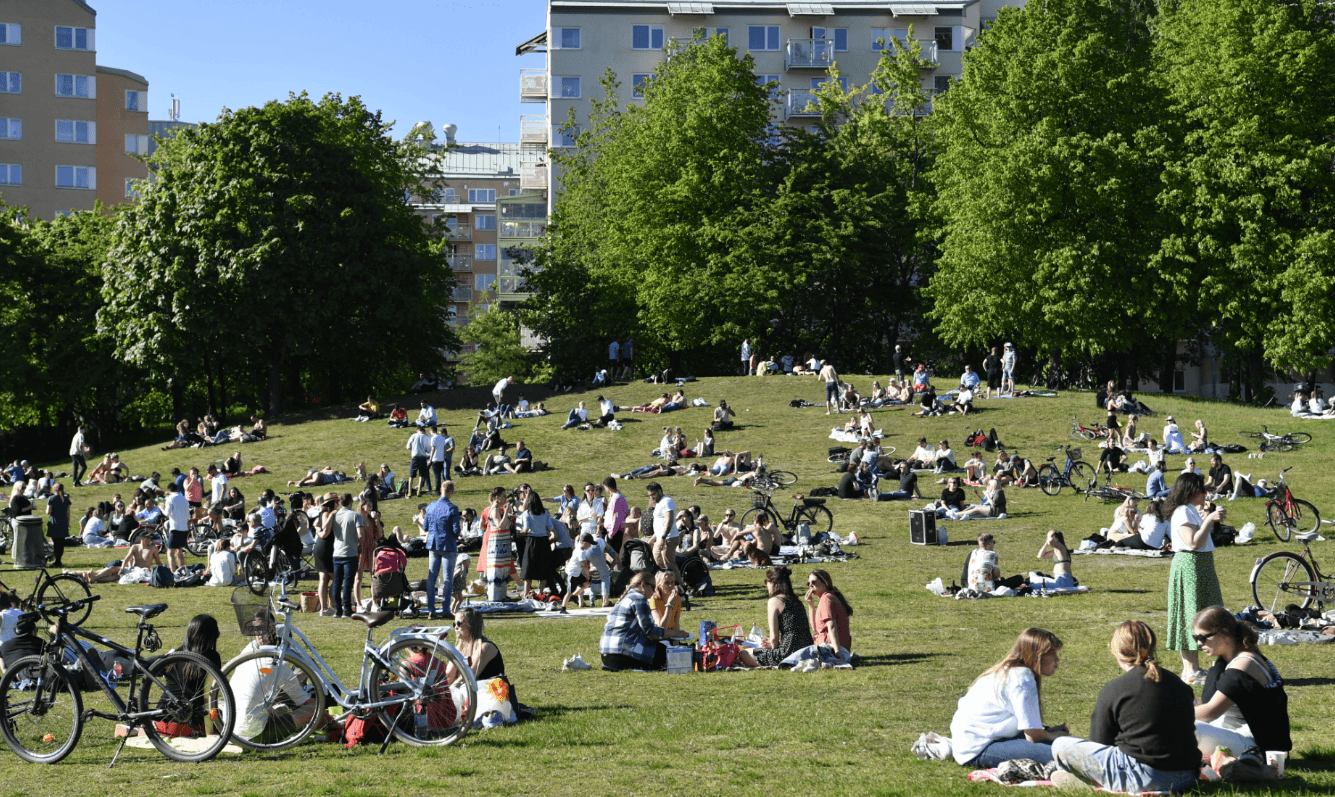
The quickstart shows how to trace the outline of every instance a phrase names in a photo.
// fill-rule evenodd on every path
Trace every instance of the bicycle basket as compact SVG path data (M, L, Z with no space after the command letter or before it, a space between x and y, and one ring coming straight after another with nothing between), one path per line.
M246 586L234 588L231 598L241 634L248 636L272 636L276 634L277 620L269 603L270 589L266 588L261 595L256 595Z
M752 505L754 508L761 509L766 507L768 502L768 495L762 492L757 491L753 491L752 496Z
M1074 448L1069 450L1069 456L1073 459L1080 459L1082 456L1082 450L1079 448Z

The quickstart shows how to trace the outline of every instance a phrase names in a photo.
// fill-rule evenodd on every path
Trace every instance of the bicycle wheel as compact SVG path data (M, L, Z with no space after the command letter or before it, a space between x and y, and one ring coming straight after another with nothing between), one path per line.
M233 741L248 749L270 751L280 750L295 745L310 735L325 713L325 691L317 686L323 681L304 658L293 656L280 657L274 650L254 650L237 657L224 665L223 673L230 684L235 684L250 704L258 706L256 711L238 719L232 734Z
M91 596L91 591L83 579L71 574L58 574L48 578L38 591L35 597L37 605L62 606ZM87 603L68 613L67 620L72 625L81 625L91 613L92 603ZM53 612L42 612L43 617L49 622L55 622L57 615Z
M200 762L209 760L218 754L229 741L235 727L237 706L233 693L221 670L202 655L192 652L176 651L154 659L148 665L149 674L142 683L139 699L140 710L153 711L152 721L142 726L143 733L164 756L179 762ZM178 737L207 740L205 744L187 748L172 743Z
M1046 494L1050 496L1055 496L1059 494L1063 486L1063 481L1054 465L1046 464L1039 468L1038 475L1038 484L1041 490Z
M1095 484L1097 478L1093 467L1084 461L1077 461L1073 463L1069 478L1070 484L1076 489L1084 491L1087 490Z
M1272 613L1281 610L1290 603L1297 603L1303 608L1307 608L1314 602L1315 588L1308 586L1299 586L1298 582L1313 582L1317 580L1309 563L1297 554L1289 552L1276 552L1265 557L1254 567L1251 578L1252 593L1257 605Z
M282 578L286 587L290 589L296 587L301 576L297 565L293 563L286 553L280 549L274 552L272 572L276 578Z
M252 594L259 596L264 595L269 581L268 567L264 555L260 552L251 550L245 553L240 564L239 571Z
M831 532L833 524L833 516L830 510L822 505L796 507L795 522L806 522L810 527L813 536L823 532Z
M1315 506L1305 500L1294 499L1294 511L1292 518L1294 530L1300 533L1315 533L1319 532L1321 524L1319 513Z
M1082 429L1074 425L1071 430L1071 437L1074 439L1084 441L1091 439L1092 438L1086 436L1086 432Z
M193 555L202 557L206 555L212 543L218 539L217 533L209 525L196 525L187 540L186 549Z
M29 656L16 661L0 680L0 730L6 743L16 755L28 762L53 764L65 758L78 743L83 726L81 694L62 667L41 656Z
M768 472L770 480L781 486L791 485L797 481L797 476L792 472L781 470L772 470Z
M1260 432L1244 431L1245 432L1240 432L1240 436L1244 438L1251 439L1260 439L1264 438L1264 434Z
M752 508L744 513L741 518L740 525L743 530L753 525L760 515L768 515L772 530L784 528L775 513L767 509L761 508Z
M139 540L145 537L149 538L159 554L166 554L165 542L157 532L156 528L151 529L139 529L132 533L130 540L132 545L137 544Z
M477 709L477 682L467 662L452 645L442 639L435 643L430 639L406 638L395 642L383 653L391 666L375 661L370 674L369 700L373 702L401 698L402 702L381 711L382 719L399 740L415 746L441 746L450 744L461 738L471 729ZM463 677L457 685L451 686L447 672L451 668Z
M1293 531L1293 522L1278 503L1268 503L1267 508L1267 523L1277 538L1282 542L1288 542L1291 538Z
M1294 446L1292 443L1282 440L1272 440L1264 443L1259 447L1264 451L1292 452Z
M1287 441L1296 445L1300 445L1311 442L1313 436L1308 433L1298 432L1296 433L1289 433L1285 435Z

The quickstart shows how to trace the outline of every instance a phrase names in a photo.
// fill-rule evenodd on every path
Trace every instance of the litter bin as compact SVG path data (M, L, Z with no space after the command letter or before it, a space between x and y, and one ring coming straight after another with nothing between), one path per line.
M13 558L15 566L21 568L29 567L33 568L45 566L45 537L42 518L38 516L26 515L14 519L14 543Z

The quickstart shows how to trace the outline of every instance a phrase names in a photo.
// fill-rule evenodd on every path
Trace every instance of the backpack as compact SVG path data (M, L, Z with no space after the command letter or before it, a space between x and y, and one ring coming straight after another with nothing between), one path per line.
M1244 453L1248 450L1246 447L1239 444L1227 444L1218 447L1219 451L1223 453L1235 454L1238 453Z
M175 583L175 577L172 571L166 565L157 565L150 571L149 586L157 588L166 588L173 587Z
M205 580L202 565L195 565L195 569L185 565L173 574L174 582L172 586L180 588L191 587L195 587L203 585Z

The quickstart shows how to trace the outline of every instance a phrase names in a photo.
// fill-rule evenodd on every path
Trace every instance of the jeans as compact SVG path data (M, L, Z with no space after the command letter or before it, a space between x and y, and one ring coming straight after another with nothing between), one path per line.
M434 474L435 482L434 488L431 487L429 475L427 478L427 487L433 493L438 494L443 483L443 474L448 471L448 462L444 460L440 461L434 461L430 463L431 473Z
M566 423L560 428L565 429L573 427L585 422L586 419L580 416L578 409L572 409L569 414Z
M80 486L82 477L86 473L87 468L84 456L77 454L71 455L72 465L72 483L76 486Z
M1162 791L1182 792L1192 786L1198 776L1197 770L1173 771L1158 770L1142 763L1117 748L1074 737L1059 737L1052 742L1052 753L1061 769L1071 772L1084 781L1104 788L1109 791L1131 793Z
M984 769L999 766L1003 761L1025 758L1031 759L1044 766L1053 760L1052 744L1044 742L1030 742L1021 734L1009 739L992 741L970 762L965 765Z
M427 612L435 612L436 584L443 567L444 575L442 594L443 610L449 614L452 601L454 571L458 553L432 550L429 553L429 567L427 579Z
M1218 725L1197 720L1195 724L1198 747L1203 751L1212 754L1217 747L1224 746L1229 747L1235 756L1239 756L1248 749L1257 745L1255 739L1236 730L1228 729Z
M333 575L332 593L336 615L341 616L350 616L356 607L353 601L352 589L355 583L359 560L358 555L349 557L333 557L334 568Z

